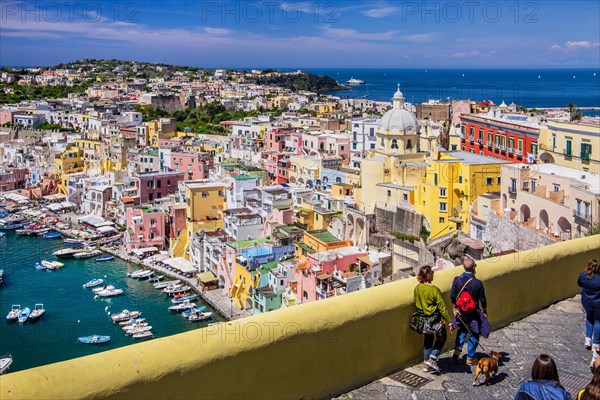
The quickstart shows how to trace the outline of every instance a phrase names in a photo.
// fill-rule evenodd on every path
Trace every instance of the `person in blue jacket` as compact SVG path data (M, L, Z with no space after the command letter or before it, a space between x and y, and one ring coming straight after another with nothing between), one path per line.
M582 305L586 313L585 330L585 340L584 345L588 350L592 349L592 359L590 365L591 367L600 354L598 352L600 344L600 261L593 259L588 262L587 269L579 275L578 284L582 289L581 296Z
M564 389L560 384L557 367L552 357L546 354L542 354L536 358L532 367L531 374L532 379L522 384L515 395L514 400L571 400L572 398L569 392Z

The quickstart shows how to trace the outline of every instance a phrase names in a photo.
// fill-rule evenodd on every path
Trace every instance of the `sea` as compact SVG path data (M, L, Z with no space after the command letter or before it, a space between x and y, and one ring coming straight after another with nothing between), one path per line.
M390 101L399 83L406 100L414 104L434 100L446 101L454 99L490 100L499 105L504 101L507 105L512 102L528 108L540 108L565 107L569 102L581 107L600 107L600 69L425 69L346 69L323 68L305 70L320 75L326 74L342 84L351 78L365 80L365 85L352 86L350 90L333 91L325 93L345 98L367 98L378 101ZM597 111L585 111L589 115L599 115Z
M171 299L152 287L152 283L146 280L140 281L127 277L127 273L140 269L137 265L117 258L104 262L96 262L94 258L85 260L71 259L60 259L65 265L62 269L53 271L35 270L35 264L43 259L57 260L51 253L66 246L61 239L48 239L18 235L13 231L3 231L8 234L0 239L0 268L4 269L4 281L0 288L0 310L4 320L0 322L0 356L10 353L14 359L8 373L87 355L133 344L137 341L125 336L123 330L109 318L109 313L119 313L124 309L141 311L151 326L156 338L169 336L224 321L211 307L200 299L193 301L199 306L205 305L213 313L212 320L191 323L179 314L168 311ZM15 303L33 309L36 303L42 303L47 311L38 321L21 323L4 319ZM91 289L84 289L82 285L93 278L102 278L106 283L125 290L123 295L107 299L95 299ZM104 344L94 345L78 343L76 338L93 334L110 335L112 340Z

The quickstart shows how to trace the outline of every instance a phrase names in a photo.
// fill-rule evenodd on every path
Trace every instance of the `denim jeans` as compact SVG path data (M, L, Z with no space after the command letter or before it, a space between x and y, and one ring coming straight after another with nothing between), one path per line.
M443 326L440 335L428 334L424 334L424 361L426 361L430 358L437 359L446 341L447 337L446 330Z
M476 350L478 345L479 339L479 334L472 334L464 327L460 324L458 332L455 343L455 349L461 352L468 334L468 346L467 359L474 359L476 356Z
M586 309L586 319L585 323L586 337L593 338L593 344L600 344L600 319L600 315L592 309Z

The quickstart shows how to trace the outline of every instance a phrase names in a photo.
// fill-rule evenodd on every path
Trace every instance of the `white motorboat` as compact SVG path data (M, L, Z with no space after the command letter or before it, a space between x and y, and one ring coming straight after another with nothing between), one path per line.
M149 323L144 320L143 322L138 322L127 324L122 326L122 328L124 331L131 330L138 328L145 327L149 325Z
M120 295L124 292L123 291L122 289L107 289L99 292L97 292L97 295L101 297L112 297Z
M92 289L92 292L97 293L104 290L111 290L116 288L112 285L108 285L101 287Z
M178 285L174 287L168 287L164 289L163 288L163 293L167 294L168 295L173 295L178 293L182 293L188 291L190 291L191 288L188 286L182 286Z
M64 264L57 261L52 261L42 260L40 264L47 268L46 269L50 270L59 269L65 266L64 265Z
M173 285L179 284L180 282L180 280L174 280L170 281L165 281L157 283L153 285L155 289L163 289Z
M19 305L12 305L11 310L7 315L6 319L9 320L17 320L21 311L21 306Z
M142 339L153 338L154 336L152 332L150 331L145 331L147 332L142 332L136 333L132 335L132 338L137 339Z
M147 332L152 330L152 326L147 325L147 326L132 327L132 328L126 330L125 333L126 335L130 336L138 333Z
M20 228L24 226L27 222L25 218L16 216L12 216L2 219L0 219L0 230L15 230Z
M353 77L346 81L347 84L352 85L361 85L365 84L365 81L360 79L357 79Z
M2 374L6 372L11 365L13 361L12 356L9 354L0 358L0 374Z
M70 258L74 257L74 255L81 252L81 249L79 249L70 247L68 248L62 249L54 252L53 255L60 258Z
M200 311L192 314L187 319L191 322L197 322L207 320L211 318L212 318L212 312L204 312Z
M126 321L119 322L119 324L122 328L123 327L134 325L140 323L144 323L146 322L146 318L135 318L137 319L133 319Z
M182 312L189 309L193 309L196 308L196 304L189 301L185 301L185 302L171 306L168 309L173 312Z
M93 287L98 286L104 283L104 280L100 278L96 278L89 281L83 285L83 288L89 288Z
M151 270L140 270L132 273L128 274L129 277L138 279L142 279L147 278L154 274L155 273Z
M120 322L130 320L138 317L142 314L141 313L140 311L134 311L124 310L120 313L111 315L111 318L113 322Z
M34 310L32 310L29 316L30 321L31 320L35 320L40 318L44 315L46 310L45 309L43 304L42 303L38 303L34 305Z

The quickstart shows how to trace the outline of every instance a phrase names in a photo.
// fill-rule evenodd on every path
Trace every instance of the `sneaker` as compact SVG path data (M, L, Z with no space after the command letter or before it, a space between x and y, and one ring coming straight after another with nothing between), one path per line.
M439 372L440 370L436 360L431 358L423 363L425 364L425 365L436 372Z
M587 350L591 350L592 346L591 342L591 338L587 337L585 339L584 346L586 349Z
M466 362L467 365L477 365L479 360L477 358L473 358L471 359L467 359Z
M457 350L455 350L452 356L452 359L453 361L458 363L460 359L460 357L461 351Z
M427 373L432 372L434 371L426 364L424 364L422 371Z

